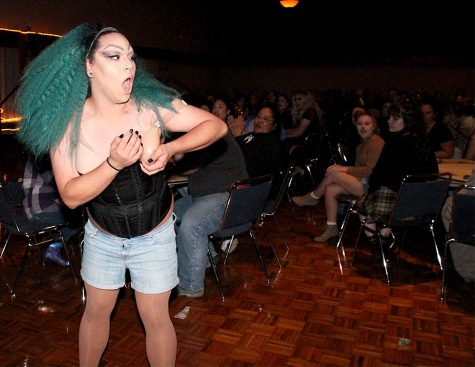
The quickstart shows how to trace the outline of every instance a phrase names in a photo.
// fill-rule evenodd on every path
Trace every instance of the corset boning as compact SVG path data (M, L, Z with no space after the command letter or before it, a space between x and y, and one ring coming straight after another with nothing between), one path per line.
M172 200L172 193L166 182L164 171L151 176L142 172L139 163L122 169L108 187L98 196L87 204L89 213L94 221L105 230L116 236L123 238L130 238L140 236L149 232L163 220L170 208Z

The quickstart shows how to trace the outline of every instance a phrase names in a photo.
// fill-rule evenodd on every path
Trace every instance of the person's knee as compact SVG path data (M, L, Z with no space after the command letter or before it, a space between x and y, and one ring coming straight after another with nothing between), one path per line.
M109 320L112 312L113 307L109 307L108 305L104 305L98 304L93 305L89 304L89 307L86 303L86 307L84 312L83 317L84 318L90 321L100 322Z
M332 185L327 185L325 189L325 198L327 199L334 198L341 193L341 189L338 185L330 184Z

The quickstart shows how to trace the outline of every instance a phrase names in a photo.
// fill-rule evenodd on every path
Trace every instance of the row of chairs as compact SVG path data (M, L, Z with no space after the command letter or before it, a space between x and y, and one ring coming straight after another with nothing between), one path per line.
M445 279L447 250L451 243L460 242L475 245L475 222L474 218L475 204L475 187L463 186L453 192L454 200L451 228L445 245L444 256L440 255L434 230L434 226L449 190L450 180L436 175L413 175L405 178L401 184L390 218L386 221L378 223L378 228L390 227L395 230L402 229L401 246L408 228L421 227L428 229L432 237L435 254L442 272L441 301L445 299ZM260 264L268 282L270 278L253 230L256 226L263 229L280 270L283 266L264 224L267 217L272 218L285 246L285 257L290 249L276 215L278 209L296 173L296 166L290 165L281 180L276 196L269 199L272 183L272 176L264 176L238 181L233 184L220 227L210 238L214 240L237 236L245 232L249 233ZM0 258L4 256L12 233L26 239L26 247L13 286L9 287L11 297L15 299L15 291L27 262L31 250L58 240L64 242L60 229L67 223L59 223L53 226L45 227L36 226L28 220L21 206L17 208L0 171L0 214L4 240ZM346 233L351 214L364 215L358 204L357 198L343 197L348 205L336 246L337 250L341 248L344 253L343 239ZM381 237L379 237L382 262L388 284L391 284L387 260ZM224 301L224 293L217 269L217 265L209 252L209 259L217 282L221 297ZM362 230L367 230L364 219L360 226L353 256L352 265L357 255ZM64 246L72 274L77 282L77 276L66 245ZM226 252L225 260L229 252L229 245ZM393 237L393 243L397 238Z

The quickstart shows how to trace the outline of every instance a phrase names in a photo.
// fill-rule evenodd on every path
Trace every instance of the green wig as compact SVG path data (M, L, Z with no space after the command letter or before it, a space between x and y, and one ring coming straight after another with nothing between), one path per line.
M69 151L71 155L75 152L79 140L80 130L80 122L84 104L89 92L89 83L85 68L86 53L91 47L87 42L103 28L97 24L82 24L75 28L53 43L38 55L26 69L21 79L19 89L16 95L16 104L18 112L22 117L22 125L18 134L19 141L38 158L56 148L64 135L68 126L72 124ZM135 81L131 97L139 108L144 107L154 110L161 121L157 108L162 107L173 109L171 101L179 96L178 92L164 85L143 69L142 62L137 62ZM97 37L93 37L93 44Z

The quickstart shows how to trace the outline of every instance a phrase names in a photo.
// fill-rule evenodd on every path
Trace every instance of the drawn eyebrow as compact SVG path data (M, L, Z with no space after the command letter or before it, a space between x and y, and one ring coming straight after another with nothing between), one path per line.
M103 48L103 50L107 50L110 47L114 47L119 49L123 51L125 51L124 48L118 45L113 44L109 44Z

